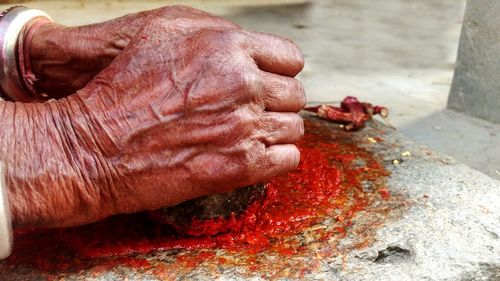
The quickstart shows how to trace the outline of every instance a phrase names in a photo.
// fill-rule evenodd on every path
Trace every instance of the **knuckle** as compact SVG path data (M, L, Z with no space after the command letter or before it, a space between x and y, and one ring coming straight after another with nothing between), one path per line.
M211 49L205 47L210 46L214 47L214 49L218 49L223 48L224 51L223 44L225 30L213 29L202 29L196 31L195 36L194 36L200 45L201 46L203 46L203 49Z
M154 32L156 32L159 28L163 28L166 24L167 20L164 19L159 17L154 17L156 18L153 18L149 21L144 29L143 33L148 33L149 31Z
M234 29L220 29L213 32L218 32L218 37L219 37L221 41L218 41L221 43L226 46L234 47L235 46L239 46L244 39L244 36L242 32L238 30Z
M243 34L237 29L230 29L223 27L221 28L217 28L203 29L198 31L196 35L196 39L199 43L198 45L203 47L206 50L224 57L230 57L238 62L246 55L244 49L242 48Z
M297 114L296 117L295 125L296 129L296 132L298 132L298 135L300 139L304 134L304 121L301 117L301 116Z
M284 119L278 114L273 113L269 113L260 117L259 122L259 129L261 130L270 137L277 137L278 131L280 131L285 127L289 127L289 125L286 120L282 120Z
M305 92L304 86L303 83L298 80L294 80L296 81L297 92L298 98L298 108L299 106L301 110L302 109L306 106L307 102L307 98Z
M303 120L299 114L291 113L279 113L277 114L269 114L268 116L262 117L259 121L259 127L258 134L263 135L263 139L266 144L269 145L280 143L293 143L299 140L304 134L304 124Z
M244 154L244 163L243 167L242 167L244 171L242 175L246 178L247 181L251 183L255 183L259 177L259 168L267 167L268 161L264 156L263 158L265 147L259 142L249 142L245 145Z
M277 143L280 139L280 135L276 132L274 131L270 131L272 132L268 132L267 136L265 138L265 143L269 145Z
M239 75L237 75L237 79L236 82L239 87L240 88L246 93L254 97L260 87L260 83L259 82L260 80L257 72L246 68L240 68L239 70L238 68Z
M244 140L248 139L253 133L256 129L255 114L247 107L243 106L239 111L238 109L237 119L236 123L234 127L234 134L241 139Z
M242 52L246 49L244 48L243 47L244 43L247 39L246 40L247 35L245 33L238 29L226 29L225 33L230 46L231 46Z

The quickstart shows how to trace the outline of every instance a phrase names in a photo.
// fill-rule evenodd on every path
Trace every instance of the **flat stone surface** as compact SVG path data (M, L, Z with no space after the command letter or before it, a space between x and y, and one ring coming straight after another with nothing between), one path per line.
M377 232L377 241L367 248L348 254L348 262L345 271L336 273L326 270L316 277L338 277L342 280L500 280L500 209L499 182L485 176L443 155L433 153L424 148L408 142L400 142L396 137L395 141L402 145L403 149L412 151L413 158L392 169L393 173L389 181L390 190L401 195L410 201L410 208L404 212L401 218L389 222Z
M289 266L264 272L260 269L249 266L228 266L209 258L195 266L183 268L177 258L190 251L184 250L154 252L145 256L150 263L155 263L156 270L163 264L177 266L160 274L149 267L119 263L103 269L103 263L97 260L85 269L76 271L44 272L22 264L16 265L0 262L0 275L2 280L38 280L42 279L89 280L157 280L168 279L223 280L266 279L272 276L285 279L341 280L500 280L500 183L458 162L451 158L405 140L396 132L376 123L358 132L348 134L342 133L336 125L328 125L333 134L340 134L374 153L391 173L387 183L387 188L391 194L390 199L376 201L352 220L352 226L347 229L346 235L323 240L304 241L309 250L306 255L290 256L275 256L266 258L287 259ZM327 219L315 227L327 227L332 222ZM217 250L217 256L229 255L223 250ZM312 122L326 122L312 117ZM376 137L381 137L382 141L372 141Z

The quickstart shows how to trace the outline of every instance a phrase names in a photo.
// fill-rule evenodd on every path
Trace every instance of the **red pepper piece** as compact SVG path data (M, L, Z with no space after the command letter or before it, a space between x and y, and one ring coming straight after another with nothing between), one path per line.
M372 119L373 115L379 115L384 119L388 117L389 113L387 108L379 106L374 106L370 103L364 102L360 102L356 97L348 96L340 103L340 107L333 106L324 104L319 106L309 107L305 108L305 110L317 113L319 117L338 123L344 124L347 131L357 129L363 126L367 121Z

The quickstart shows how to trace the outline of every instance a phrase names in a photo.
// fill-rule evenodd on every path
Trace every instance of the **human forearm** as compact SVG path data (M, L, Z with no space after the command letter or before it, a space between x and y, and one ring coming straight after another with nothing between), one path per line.
M0 158L6 166L6 179L9 199L14 226L58 226L74 224L95 215L93 208L100 198L98 194L92 194L91 189L87 188L90 180L82 170L85 163L89 164L95 160L85 156L82 136L76 133L69 116L70 107L62 106L66 101L36 104L0 102L0 113L3 121L0 126L3 135L0 139Z

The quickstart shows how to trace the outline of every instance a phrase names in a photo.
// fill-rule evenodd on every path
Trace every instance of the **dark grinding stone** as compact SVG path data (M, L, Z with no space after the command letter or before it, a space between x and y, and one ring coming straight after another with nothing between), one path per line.
M215 194L198 198L182 203L178 205L153 212L153 218L159 222L171 225L179 229L185 225L190 223L194 218L203 220L220 217L228 218L232 213L237 214L242 213L247 207L251 203L264 197L265 193L265 184L258 184L252 186L238 189L228 193Z

